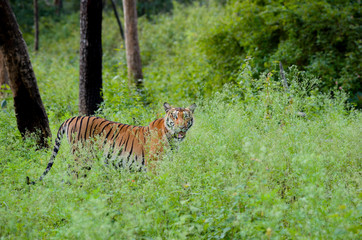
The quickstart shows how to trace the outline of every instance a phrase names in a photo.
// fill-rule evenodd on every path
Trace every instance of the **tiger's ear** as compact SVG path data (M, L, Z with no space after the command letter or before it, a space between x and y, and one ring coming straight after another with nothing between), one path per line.
M195 103L188 107L188 108L192 113L194 113L195 108L196 110L197 105Z
M167 113L171 108L171 107L166 101L163 105L166 112Z

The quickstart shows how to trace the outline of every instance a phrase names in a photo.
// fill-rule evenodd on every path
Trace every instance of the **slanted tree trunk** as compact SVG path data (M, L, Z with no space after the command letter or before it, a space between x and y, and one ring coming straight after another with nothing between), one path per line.
M38 143L39 147L47 147L47 138L51 136L51 132L49 126L48 118L43 105L38 88L35 76L29 57L26 45L18 26L15 16L12 11L8 0L2 0L0 3L0 50L3 54L5 63L9 77L10 82L10 87L12 91L14 99L14 104L18 128L21 134L24 138L28 136L29 133L39 133Z
M124 40L124 32L123 30L121 21L120 21L117 9L116 4L114 0L111 0L112 6L114 13L115 16L120 29L120 33L123 40Z
M81 0L80 15L80 33L81 37L80 44L80 74L79 97L79 111L81 115L93 115L103 100L101 95L102 87L102 43L101 39L102 23L102 1L96 0Z
M137 17L136 0L123 0L124 19L125 29L125 38L126 52L128 71L129 84L136 87L137 90L141 90L143 87L143 79L142 68L138 38L137 25Z
M39 50L39 23L38 4L38 0L34 0L34 25L35 29L34 44L34 50L37 51Z

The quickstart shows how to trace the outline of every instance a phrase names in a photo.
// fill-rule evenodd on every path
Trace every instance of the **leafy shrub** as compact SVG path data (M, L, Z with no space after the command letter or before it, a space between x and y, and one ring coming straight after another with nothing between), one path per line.
M235 68L245 56L253 56L258 72L263 72L271 66L273 61L282 61L286 66L296 65L301 69L305 70L323 79L323 88L326 92L338 82L339 86L348 91L355 93L362 90L360 73L361 69L359 57L361 53L361 32L359 3L355 1L330 1L326 0L316 1L302 1L289 0L282 3L278 1L229 1L223 15L223 20L214 28L204 36L202 46L211 65L224 75L234 76Z

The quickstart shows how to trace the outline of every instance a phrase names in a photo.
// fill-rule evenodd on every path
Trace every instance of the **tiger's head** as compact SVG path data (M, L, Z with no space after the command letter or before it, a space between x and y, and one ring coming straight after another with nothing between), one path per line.
M171 137L178 141L182 141L185 137L186 136L186 132L190 129L193 124L193 115L194 111L197 106L196 104L193 104L187 108L175 108L171 107L168 103L164 102L164 108L166 112L165 121L165 126L169 133Z

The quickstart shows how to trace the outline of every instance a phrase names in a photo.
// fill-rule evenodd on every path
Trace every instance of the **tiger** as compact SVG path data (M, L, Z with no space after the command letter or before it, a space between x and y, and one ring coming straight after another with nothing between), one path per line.
M136 126L110 121L103 118L92 116L79 116L71 118L63 122L58 131L51 157L45 170L38 180L41 182L51 169L60 147L63 136L65 136L72 147L73 153L75 152L79 143L83 146L87 143L94 144L97 142L104 155L106 165L110 159L114 167L119 168L137 169L139 171L143 170L147 171L147 167L162 156L166 148L172 149L175 144L184 140L187 132L193 124L193 114L197 106L195 103L186 108L172 107L166 102L163 104L166 114L163 118L156 119L147 126ZM35 184L35 181L31 182L27 176L27 184ZM93 140L98 137L98 141Z

